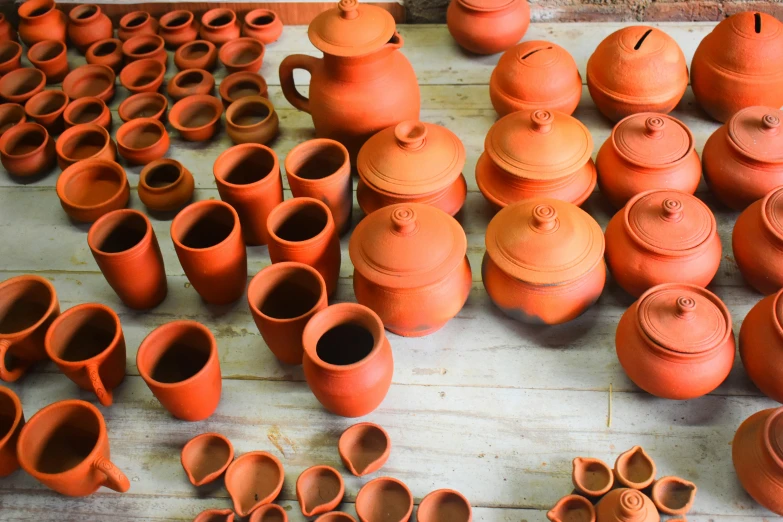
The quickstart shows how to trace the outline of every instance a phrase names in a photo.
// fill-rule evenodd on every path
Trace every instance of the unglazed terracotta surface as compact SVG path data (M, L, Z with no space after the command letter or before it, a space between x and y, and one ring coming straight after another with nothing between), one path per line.
M344 482L339 472L330 466L319 465L305 469L299 476L296 482L296 494L302 513L305 517L311 517L331 511L339 505L343 498L345 491Z
M112 115L105 102L99 98L93 97L85 97L77 100L70 101L63 114L65 126L67 128L80 124L86 124L93 123L101 126L108 130L112 128Z
M260 69L262 65L265 52L265 45L257 39L246 37L241 37L225 43L219 50L218 57L221 62L229 73L241 72L243 71L257 73Z
M234 522L235 517L233 511L230 509L209 509L199 513L193 521L194 522Z
M527 30L530 22L530 12L527 0L451 0L447 10L447 24L449 32L458 44L469 52L482 55L493 54L503 51L516 44L523 36Z
M388 460L391 450L391 440L387 432L379 425L367 422L362 422L354 425L346 429L339 438L338 449L343 463L354 476L364 476L378 471Z
M120 73L119 78L121 84L133 94L140 93L156 93L163 83L166 66L159 61L154 59L141 59L133 62L125 66Z
M87 64L72 70L64 79L62 85L62 90L73 100L84 97L97 97L108 103L112 100L115 94L115 73L111 68L104 65Z
M242 455L233 461L226 472L225 483L234 505L235 512L241 517L246 517L258 508L272 502L279 494L282 488L284 479L284 471L283 466L279 459L270 453L259 451L253 451Z
M662 513L669 515L683 515L690 511L694 501L697 488L692 482L676 477L668 476L657 479L652 488L651 497L657 509Z
M112 37L113 33L112 22L99 6L94 4L82 4L70 9L67 33L70 41L83 53L95 42L104 39Z
M596 505L596 520L602 522L658 522L661 520L658 512L650 498L643 493L637 490L624 488L620 488L611 491Z
M102 126L93 123L76 125L64 131L56 143L57 160L59 168L63 170L77 162L89 159L101 159L109 161L115 161L117 152L116 147L110 136L109 132Z
M63 12L56 9L55 0L30 0L20 4L18 10L19 19L18 31L19 37L28 47L43 40L56 40L66 42L67 17Z
M767 396L778 402L783 402L783 382L780 377L783 366L783 300L781 291L774 295L767 296L752 307L744 319L739 334L739 351L745 371L756 386Z
M736 433L732 445L732 458L737 477L748 494L761 505L778 515L783 516L783 408L762 410L752 415L741 424Z
M143 118L151 118L164 121L168 107L168 99L164 95L157 92L139 92L128 97L121 103L118 109L118 113L123 122L127 122L134 119Z
M619 486L632 489L642 490L648 487L652 484L656 477L657 469L655 462L641 446L635 446L634 447L620 454L615 461L614 470L615 478Z
M247 522L288 522L288 515L285 509L276 504L266 504L255 509L250 516Z
M187 442L181 452L181 464L188 477L189 481L196 487L202 486L215 480L223 474L233 460L234 454L233 445L226 437L218 433L209 432L198 435Z
M27 54L29 60L33 66L40 70L45 74L47 84L54 84L62 82L70 71L67 59L65 43L58 40L43 40L30 47Z
M580 495L572 494L560 499L551 510L547 513L547 517L550 522L596 522L596 513L593 504L586 498Z
M211 42L204 40L194 40L180 46L174 54L174 63L179 70L192 69L201 69L206 71L210 71L214 70L217 60L218 54L216 46Z
M110 67L118 75L124 66L124 58L122 52L122 41L114 38L107 38L94 42L87 50L85 54L86 63L104 65Z
M753 203L738 216L732 232L732 248L735 261L746 282L758 291L767 295L777 292L783 285L783 188L777 188L768 193L764 198Z
M16 451L19 434L25 423L25 419L21 403L17 395L9 388L0 385L0 418L3 422L0 426L0 477L5 477L9 475L19 468L19 464Z
M178 101L188 96L200 94L212 94L215 86L215 79L209 72L199 69L185 69L174 76L167 84L167 93L173 100Z
M226 131L234 144L249 143L267 144L277 137L279 130L279 119L274 107L267 98L260 96L247 96L231 104L226 111Z
M134 11L123 16L120 20L117 32L118 38L124 42L135 36L142 35L156 35L159 28L159 22L147 12L143 11Z
M57 180L56 190L63 209L70 218L76 221L91 223L107 213L127 207L130 195L130 188L124 169L116 162L103 159L86 159L77 162L65 169Z
M13 127L18 124L26 122L26 115L24 109L21 105L13 103L4 103L0 105L0 136Z
M199 32L201 39L209 41L219 47L228 42L235 40L240 37L240 30L235 11L231 9L221 8L215 8L208 11L201 16L201 26Z
M235 101L243 97L252 96L259 96L268 97L268 87L266 82L260 74L249 72L239 72L230 74L224 78L219 87L219 93L222 101L225 108L227 108Z
M50 170L55 164L56 160L55 141L49 134L44 127L36 123L25 122L14 125L0 136L0 161L7 172L13 176L22 177L31 177L40 175Z
M472 522L472 509L468 500L460 493L454 490L448 489L440 489L427 494L421 501L418 507L416 516L418 522Z
M179 133L180 137L187 141L201 142L211 139L218 130L223 110L220 100L208 94L195 94L181 99L174 104L168 114L169 122Z
M413 509L413 497L410 490L403 482L391 477L381 477L372 480L364 485L360 490L356 498L356 511L361 522L406 522L410 519Z
M166 127L156 118L137 118L132 119L121 125L116 134L118 153L129 163L139 165L145 165L164 156L170 147L170 139Z
M25 111L28 118L46 128L50 135L60 134L64 127L63 114L68 104L69 100L67 96L64 92L57 90L45 90L40 92L28 100L25 105Z
M23 104L35 95L43 90L46 84L46 77L43 71L35 68L23 67L10 71L0 78L0 97L7 102ZM63 84L63 90L71 97L69 92Z
M5 75L21 67L22 46L18 43L13 41L0 41L0 75Z
M283 23L274 11L266 9L255 9L248 12L244 18L241 31L242 36L254 38L265 44L269 44L277 41L283 31Z
M160 212L169 212L179 210L192 200L194 189L194 180L192 174L177 160L162 158L148 163L141 172L139 180L138 191L139 198L149 210Z
M168 49L177 49L183 45L195 41L198 37L200 24L192 12L188 10L175 10L167 13L160 18L159 23L159 34L163 39Z
M599 459L582 457L576 457L572 463L572 481L575 488L579 494L592 498L601 497L609 491L614 484L614 475L612 469L605 463Z
M322 515L315 520L315 522L356 522L356 520L350 515L346 513L342 512L333 512Z

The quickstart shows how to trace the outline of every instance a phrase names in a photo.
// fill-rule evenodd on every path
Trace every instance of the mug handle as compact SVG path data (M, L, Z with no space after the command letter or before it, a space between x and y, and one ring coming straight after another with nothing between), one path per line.
M107 407L112 405L113 401L113 394L111 390L107 390L100 377L98 365L94 363L86 365L86 369L92 387L94 392L98 398L100 404Z
M110 461L102 456L98 456L94 462L93 467L103 473L106 478L103 485L115 491L122 492L128 491L130 487L130 482L124 473L120 470Z
M321 59L307 55L299 54L294 54L284 58L279 67L279 73L282 91L286 99L296 108L307 113L311 113L310 108L310 100L299 92L296 87L294 80L294 69L302 69L307 71L311 74Z
M30 365L22 365L12 370L7 369L5 362L8 350L13 346L13 342L8 339L0 339L0 379L6 382L14 382L20 378Z

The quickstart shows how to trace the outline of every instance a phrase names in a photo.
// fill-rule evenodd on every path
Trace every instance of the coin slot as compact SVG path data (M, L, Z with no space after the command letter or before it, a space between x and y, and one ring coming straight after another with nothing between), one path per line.
M634 47L634 50L639 50L645 40L652 31L652 29L648 29L642 36L639 40Z
M522 60L526 59L532 55L540 51L554 49L552 48L554 47L550 46L549 47L539 48L531 51L523 56L522 55Z
M760 13L756 13L754 14L755 22L755 32L757 33L761 33L761 15Z

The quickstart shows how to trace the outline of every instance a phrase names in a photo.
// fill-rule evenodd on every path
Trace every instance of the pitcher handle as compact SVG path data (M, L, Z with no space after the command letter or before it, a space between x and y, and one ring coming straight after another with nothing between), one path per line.
M102 381L99 372L98 364L92 363L86 366L86 370L93 390L97 397L101 405L108 407L112 405L113 401L113 394L111 390L107 390Z
M102 456L98 456L94 462L93 467L103 473L106 478L103 485L115 491L122 492L128 491L130 487L130 483L125 474L121 471L110 461Z
M307 113L311 113L310 108L310 100L299 92L296 87L294 80L294 69L302 69L307 71L312 75L314 70L321 59L307 55L299 54L296 54L285 57L279 67L279 72L281 87L284 95L291 105L300 110Z
M13 346L13 342L8 339L0 339L0 379L6 382L14 382L20 378L27 369L29 365L22 365L10 371L6 366L6 358L8 350Z

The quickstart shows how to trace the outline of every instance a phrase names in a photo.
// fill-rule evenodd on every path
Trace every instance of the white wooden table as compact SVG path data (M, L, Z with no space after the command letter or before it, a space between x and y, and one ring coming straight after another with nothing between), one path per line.
M755 504L737 483L731 462L731 443L736 427L750 414L777 404L761 395L745 375L738 357L729 379L711 395L687 402L660 400L640 391L625 377L614 352L616 321L633 300L610 280L599 302L579 319L560 327L529 327L505 318L489 301L480 280L480 260L484 251L484 231L493 213L475 186L474 170L486 132L497 117L489 101L487 82L499 55L477 58L460 52L443 26L403 26L404 50L418 74L422 96L422 119L451 128L467 147L468 198L461 220L468 236L474 283L470 299L459 315L440 331L425 338L406 339L390 335L395 357L394 384L380 408L365 419L385 426L393 440L392 456L380 473L400 478L410 487L417 501L433 489L448 487L461 491L473 503L475 521L542 521L548 508L571 490L571 459L589 455L613 463L617 454L638 443L656 459L660 473L678 475L697 483L699 490L690 521L710 522L783 520ZM131 491L122 495L104 489L85 499L68 499L51 492L20 471L0 481L0 520L66 521L191 520L200 510L231 506L222 481L197 491L187 480L179 462L179 450L188 439L201 432L218 431L231 439L238 455L251 450L269 450L281 458L287 474L280 499L294 522L304 521L295 500L294 485L299 472L314 464L330 464L343 471L336 448L339 433L355 421L327 414L308 390L300 367L282 367L265 346L252 321L244 297L229 307L206 306L185 279L169 238L169 221L152 220L164 254L170 293L162 305L144 314L124 308L99 272L86 243L87 226L71 223L60 207L54 188L58 170L29 185L20 185L3 172L0 177L0 279L23 273L40 273L55 284L63 310L82 302L98 301L113 307L121 317L128 347L127 376L111 408L102 408L108 424L113 459L131 480ZM181 317L203 322L218 338L224 390L218 410L206 422L190 423L174 420L156 401L139 376L134 359L139 343L152 328ZM277 67L284 56L299 52L318 54L306 37L306 27L287 27L281 40L269 47L262 72L270 85L270 96L280 115L281 135L273 146L282 158L296 144L314 136L310 116L293 110L280 93ZM737 332L744 316L761 297L744 285L733 259L730 238L736 214L714 204L714 199L704 186L698 194L716 210L725 257L711 289L729 305ZM11 386L20 395L27 418L52 401L77 397L95 402L48 363ZM533 24L524 39L551 39L573 54L583 75L587 59L600 40L623 24ZM173 133L169 156L181 161L195 174L197 199L218 198L212 174L212 162L231 143L223 131L211 144L186 144ZM674 114L693 130L699 151L717 125L699 111L689 90ZM585 88L576 116L592 131L597 150L610 133L611 124L598 113ZM660 24L690 56L713 24ZM338 300L352 300L351 268L345 236ZM597 192L584 207L605 227L612 212ZM354 513L353 503L360 486L375 475L360 480L345 472L346 496L342 509ZM249 277L270 263L266 247L249 248ZM135 191L141 169L127 168L132 190L131 207L143 209ZM112 106L116 131L120 121L115 108L128 94L120 86ZM72 55L71 67L84 63L81 56ZM226 72L216 71L218 83Z

